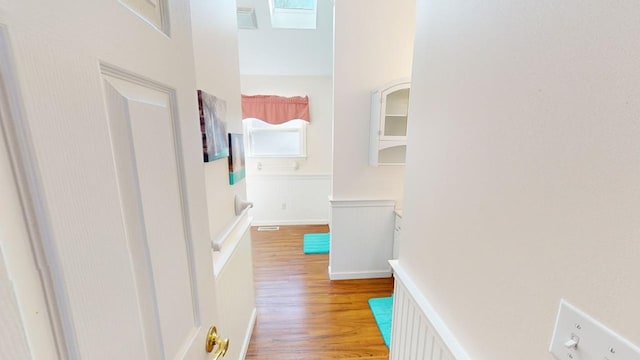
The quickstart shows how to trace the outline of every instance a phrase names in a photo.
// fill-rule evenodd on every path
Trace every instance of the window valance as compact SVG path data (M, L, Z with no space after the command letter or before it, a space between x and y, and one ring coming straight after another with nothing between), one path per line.
M271 124L281 124L291 120L298 119L304 120L310 123L309 106L309 100L308 96L302 97L285 97L270 95L242 95L242 113L243 119L250 118L256 118Z

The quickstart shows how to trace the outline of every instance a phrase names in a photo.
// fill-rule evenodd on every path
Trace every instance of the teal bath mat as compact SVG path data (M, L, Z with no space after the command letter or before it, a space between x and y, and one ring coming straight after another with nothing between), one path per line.
M393 298L393 294L392 296L380 298L372 298L368 301L374 317L383 339L386 346L390 347L391 328L392 318Z
M330 233L310 233L308 234L304 234L303 243L303 250L304 254L325 254L329 253L330 241Z

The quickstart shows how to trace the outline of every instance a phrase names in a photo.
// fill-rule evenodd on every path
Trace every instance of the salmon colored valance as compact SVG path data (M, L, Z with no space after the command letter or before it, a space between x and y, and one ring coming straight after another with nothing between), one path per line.
M301 119L310 122L309 107L309 101L308 96L302 97L285 97L269 95L253 95L255 96L242 95L242 115L243 119L250 118L256 118L271 124L281 124L294 119Z

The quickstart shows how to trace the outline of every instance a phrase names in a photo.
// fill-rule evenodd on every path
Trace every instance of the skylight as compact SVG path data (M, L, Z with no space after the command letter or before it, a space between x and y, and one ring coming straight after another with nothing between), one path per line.
M317 0L269 0L272 28L288 29L316 29L317 7Z
M316 0L274 0L274 8L279 9L289 9L310 10L315 10L316 6Z

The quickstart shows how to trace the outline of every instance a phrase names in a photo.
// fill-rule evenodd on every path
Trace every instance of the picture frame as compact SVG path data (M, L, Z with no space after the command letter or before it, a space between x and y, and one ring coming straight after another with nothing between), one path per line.
M226 117L226 102L222 99L216 97L201 90L197 90L198 97L199 113L203 147L203 156L204 162L209 162L224 158L229 156L229 146L227 141L225 117Z
M244 147L243 134L236 134L228 133L229 149L229 155L228 159L229 167L229 181L230 185L233 185L245 178L245 156Z

